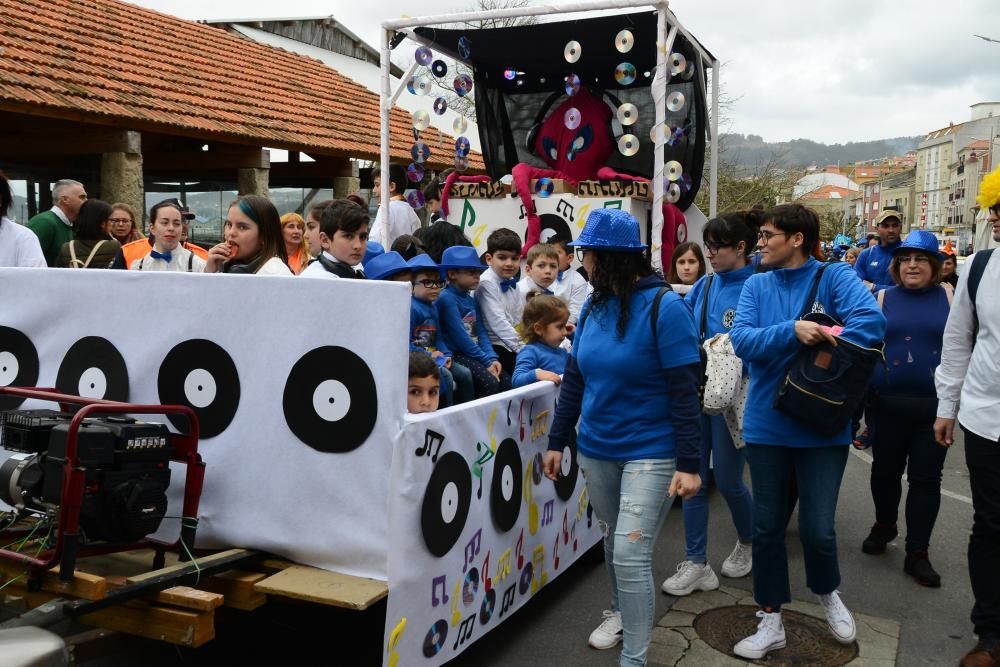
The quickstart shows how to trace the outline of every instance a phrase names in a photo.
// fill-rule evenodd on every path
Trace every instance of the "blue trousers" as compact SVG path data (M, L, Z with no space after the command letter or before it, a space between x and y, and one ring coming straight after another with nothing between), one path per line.
M606 563L611 584L612 609L621 612L623 628L623 648L620 658L621 667L640 667L646 664L646 656L654 623L656 592L652 569L652 559L655 542L672 502L667 495L676 467L676 459L658 459L627 461L612 461L589 458L579 452L578 459L587 481L589 497L602 531Z
M779 610L781 605L791 601L785 535L789 507L789 484L794 478L799 488L799 526L808 586L814 593L821 595L833 592L840 584L840 579L835 527L837 501L848 454L848 446L804 447L748 444L746 449L751 473L754 497L753 544L754 596L759 605Z
M700 474L703 484L697 495L683 501L683 513L686 541L686 555L688 560L700 564L707 563L708 494L707 484L710 455L712 460L715 481L729 508L738 539L745 544L752 542L752 530L753 497L742 479L746 459L745 450L736 449L722 415L702 415L702 441Z

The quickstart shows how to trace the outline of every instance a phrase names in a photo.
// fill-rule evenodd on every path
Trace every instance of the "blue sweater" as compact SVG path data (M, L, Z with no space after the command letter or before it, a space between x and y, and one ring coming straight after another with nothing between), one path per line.
M895 284L891 277L889 270L892 257L892 251L900 245L901 241L884 248L881 244L865 249L860 253L853 269L861 279L872 283L876 286L875 291L892 288Z
M877 392L888 395L936 397L934 376L935 370L940 363L944 329L950 310L947 295L941 286L934 286L921 290L914 290L898 287L887 290L884 296L882 310L886 318L885 347L886 366L877 365L872 376L872 386Z
M779 385L785 378L788 367L801 345L794 333L795 321L799 318L820 262L811 257L803 266L793 269L781 269L753 275L746 281L738 302L735 325L730 333L735 352L749 367L750 382L747 406L744 417L744 437L748 444L810 447L846 444L850 442L849 424L845 424L843 432L833 436L820 435L803 423L776 410L773 405ZM837 263L828 266L820 284L813 310L826 313L843 324L842 337L863 347L872 347L882 340L886 323L875 299L851 271L849 264Z
M537 381L535 370L540 369L553 372L560 375L564 373L569 354L564 348L554 347L539 341L526 344L517 354L515 367L512 379L512 387L518 387L527 385Z
M548 449L562 451L579 418L578 450L590 458L619 461L676 458L679 472L698 472L700 458L700 413L697 391L700 368L697 335L691 313L676 293L666 292L659 303L657 339L653 339L651 320L652 303L659 287L665 284L658 276L650 276L638 282L630 300L630 315L623 339L619 339L616 330L620 304L618 298L610 298L603 309L592 311L589 300L581 313L573 350L567 363L559 400L549 437Z
M477 361L487 366L497 359L482 321L481 314L473 295L450 284L442 292L435 305L438 313L440 329L440 341L455 354L459 354Z
M709 290L705 332L703 340L707 340L720 333L729 333L735 322L736 309L744 283L756 271L751 263L742 269L721 273L715 273ZM700 328L702 308L705 301L705 291L710 276L705 275L694 285L684 301L692 311L696 328Z
M452 355L444 340L440 332L438 312L432 303L413 297L411 301L410 326L410 351L439 351L448 357Z

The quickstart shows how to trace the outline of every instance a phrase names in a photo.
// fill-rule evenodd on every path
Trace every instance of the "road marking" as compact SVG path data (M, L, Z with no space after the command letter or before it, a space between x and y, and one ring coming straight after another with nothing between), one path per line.
M940 492L942 496L944 496L972 505L972 499L966 496L941 488ZM870 465L872 464L873 460L870 454L852 447L850 452L858 458ZM907 481L907 476L904 472L902 479Z

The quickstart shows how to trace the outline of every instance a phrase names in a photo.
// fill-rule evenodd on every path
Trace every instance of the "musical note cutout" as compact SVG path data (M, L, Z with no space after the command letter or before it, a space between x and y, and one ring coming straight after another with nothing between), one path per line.
M589 503L588 487L584 487L582 490L578 500L578 505L577 518L578 520L582 519L587 510Z
M545 549L545 545L539 544L533 549L532 568L533 571L531 585L531 594L534 595L539 589L547 584L548 578L548 573L544 570Z
M512 605L515 599L516 589L517 584L513 582L504 592L501 608L499 616L501 618L505 615Z
M519 429L519 439L522 444L524 442L525 432L525 424L523 420L523 415L524 401L523 398L520 402L520 405L518 413Z
M451 605L452 613L451 626L454 627L461 621L461 613L458 608L458 603L461 598L460 594L461 586L461 579L456 582L453 595L451 599Z
M560 560L559 551L560 541L560 537L557 532L554 542L553 547L553 566L555 570L559 570Z
M511 569L511 560L512 558L511 549L508 549L502 553L498 561L497 567L496 578L498 584L502 583L509 576Z
M549 410L544 410L533 417L532 422L532 442L547 434L549 415Z
M463 565L463 574L467 569L469 564L471 564L476 556L480 553L482 529L479 529L468 542L465 547L465 561Z
M524 531L522 527L519 538L516 544L517 565L517 569L521 570L523 566L524 560L522 552L524 539Z
M577 217L577 222L578 228L582 229L585 225L586 219L589 212L590 203L586 203L581 207Z
M481 568L481 570L484 586L484 590L487 594L492 588L492 580L489 576L489 569L490 551L488 551Z
M592 528L592 522L593 508L588 501L587 510L586 508L588 528Z
M407 617L402 617L390 634L387 644L387 651L389 655L388 664L389 667L397 667L399 661L399 657L397 649L398 645L402 638L407 624Z
M548 500L543 507L543 512L541 520L541 526L543 527L547 525L553 521L554 500Z
M570 536L573 541L573 551L575 552L577 551L578 543L575 532L576 530L577 521L578 520L574 519L570 533Z
M539 525L539 516L538 505L533 500L533 485L532 474L534 461L530 459L523 478L523 496L529 508L529 531L532 536L536 535Z
M460 229L464 232L466 228L472 227L476 221L476 211L469 199L466 199L463 206L463 210L460 225Z
M477 498L481 499L482 495L483 465L495 456L495 452L488 447L485 442L478 442L476 445L478 456L472 467L473 475L479 479L479 486L477 492Z
M424 437L424 446L415 450L416 456L431 456L430 451L437 446L432 457L432 462L436 463L442 442L444 442L445 436L430 429L426 429Z
M510 411L512 403L512 400L508 400L508 405L506 411L506 418L508 427L512 426L511 425Z
M449 599L446 592L446 575L440 575L432 579L432 606L435 607L442 603L448 603ZM437 594L437 589L440 586L441 593L440 600Z
M565 509L563 518L562 523L562 529L563 541L564 545L568 543L569 539L568 522L568 509Z
M564 198L558 201L556 208L556 214L563 213L563 217L570 221L574 221L574 205Z
M526 211L523 202L520 206L520 213L518 219L519 220L523 220L526 216Z
M477 613L473 613L461 622L461 626L459 629L459 633L452 648L457 650L457 648L471 638L474 628Z
M491 413L487 421L487 429L491 450L495 453L497 448L497 444L494 432L494 426L497 415L497 408L494 408Z

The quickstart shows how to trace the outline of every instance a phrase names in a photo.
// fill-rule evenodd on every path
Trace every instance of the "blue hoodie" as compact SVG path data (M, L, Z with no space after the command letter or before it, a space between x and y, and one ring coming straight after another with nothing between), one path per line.
M736 309L743 286L747 279L756 271L751 263L745 267L734 271L715 273L709 290L705 332L702 341L709 339L720 333L729 333L735 322ZM709 277L707 275L698 280L684 299L684 303L691 309L696 327L700 333L702 308L705 300L705 292Z
M411 300L410 327L410 351L440 351L447 357L452 356L441 334L438 313L433 303L422 300L414 296Z
M851 442L850 427L846 422L842 432L834 436L823 436L810 429L807 425L776 410L773 405L777 390L786 375L788 367L801 345L794 333L795 321L801 316L804 304L820 262L810 257L803 266L793 269L780 269L751 276L744 285L737 307L735 324L730 333L735 352L749 366L750 384L744 420L744 438L749 444L797 447L814 447L847 444ZM842 338L865 347L874 347L883 339L886 321L875 299L844 262L828 265L819 287L813 310L826 313L843 324Z
M889 272L893 250L900 245L902 241L898 241L894 244L884 247L880 244L863 250L859 255L854 267L855 272L863 280L875 284L874 292L884 289L889 289L896 286Z
M440 327L439 340L455 354L459 354L477 361L486 366L497 360L497 356L493 349L482 321L481 312L473 296L468 292L450 284L442 292L435 304L438 314Z

